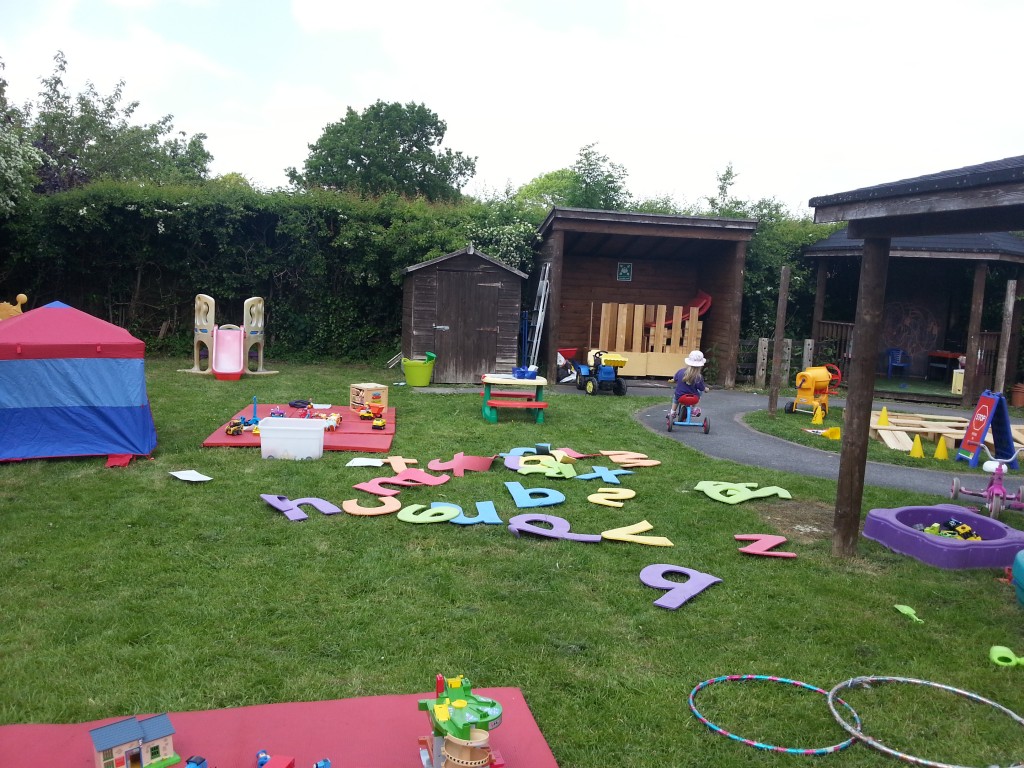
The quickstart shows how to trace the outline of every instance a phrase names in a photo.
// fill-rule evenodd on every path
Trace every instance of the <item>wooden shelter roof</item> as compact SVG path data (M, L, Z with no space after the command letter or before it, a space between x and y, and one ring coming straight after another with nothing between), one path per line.
M554 207L537 231L543 239L555 231L564 232L564 251L569 252L579 251L598 256L611 256L634 259L699 255L718 248L710 243L725 241L750 241L757 227L757 220L670 215Z
M969 261L998 261L1024 265L1024 239L1008 232L966 234L961 233L930 236L894 237L891 242L890 253L893 258L946 259ZM864 239L850 237L848 228L835 231L831 236L803 249L803 256L811 258L836 257L860 257L863 253Z
M815 222L849 221L851 235L855 237L895 237L963 232L994 232L1019 229L1024 216L1024 155L965 167L814 198L809 201L809 206L815 208Z

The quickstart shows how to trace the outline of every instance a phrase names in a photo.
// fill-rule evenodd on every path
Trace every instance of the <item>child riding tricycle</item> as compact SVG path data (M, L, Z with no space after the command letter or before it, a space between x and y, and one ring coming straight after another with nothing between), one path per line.
M685 360L685 367L679 370L672 379L675 385L672 404L667 417L667 431L671 432L674 426L701 427L706 435L710 430L710 419L706 416L700 421L701 412L698 405L702 394L708 390L700 371L707 361L701 351L693 350Z

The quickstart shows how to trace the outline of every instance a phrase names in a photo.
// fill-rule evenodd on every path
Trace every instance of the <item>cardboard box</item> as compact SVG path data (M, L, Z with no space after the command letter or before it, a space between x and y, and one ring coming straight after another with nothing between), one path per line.
M359 411L370 406L379 406L383 409L387 409L388 393L388 386L376 383L361 383L350 385L350 410Z
M259 426L260 434L261 455L264 459L309 460L322 458L326 420L318 418L309 419L269 417L260 420Z

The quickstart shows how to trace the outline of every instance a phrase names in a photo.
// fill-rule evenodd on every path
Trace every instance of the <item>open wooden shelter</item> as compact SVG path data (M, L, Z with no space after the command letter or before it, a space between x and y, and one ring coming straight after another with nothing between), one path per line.
M875 373L875 354L881 333L892 238L986 232L1024 230L1024 155L810 199L817 222L848 222L850 236L864 240L858 286L856 321L852 338L852 357L848 374L849 393L847 397L838 482L833 539L833 554L847 556L855 554L858 537ZM977 353L979 328L969 328L966 357ZM974 371L970 365L965 372L964 392L974 392ZM976 304L984 297L975 294Z
M876 353L876 372L886 372L886 350L897 348L906 354L904 374L921 378L949 377L953 366L968 353L966 349L970 329L979 328L977 351L974 358L974 389L992 388L998 351L1004 348L1010 361L1017 361L1019 333L1002 340L1000 327L1004 306L1003 286L988 278L1019 279L1024 259L1024 238L1005 232L893 237L890 246L890 265L883 310L882 328ZM857 277L864 248L864 239L851 237L845 228L803 250L803 257L816 265L817 286L812 333L816 349L821 351L845 371L849 360L856 305ZM1012 328L1020 327L1020 307L1017 303ZM979 291L985 297L981 303L972 300ZM972 402L977 393L969 393L966 398Z
M542 240L531 276L533 295L546 291L548 300L542 326L541 358L550 372L554 371L556 350L577 350L583 355L592 348L621 353L629 362L619 372L626 376L673 376L693 347L702 349L711 361L720 384L732 387L736 377L746 248L758 225L752 220L678 216L555 207L538 230Z

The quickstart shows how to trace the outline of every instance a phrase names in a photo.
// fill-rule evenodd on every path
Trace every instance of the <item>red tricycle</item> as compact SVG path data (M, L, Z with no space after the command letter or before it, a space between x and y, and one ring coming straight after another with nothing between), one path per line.
M697 395L689 394L682 394L674 404L667 415L667 431L671 432L674 426L691 427L699 427L703 429L704 434L708 434L710 430L710 419L706 416L700 421L700 410L696 407L700 399Z
M983 498L990 517L998 519L999 515L1004 508L1019 510L1024 510L1024 488L1018 487L1015 493L1011 493L1004 484L1005 465L1013 461L1016 457L1024 452L1024 448L1018 449L1010 457L996 459L987 446L984 442L981 446L991 459L983 464L983 469L991 474L988 484L984 489L969 489L963 488L959 477L953 478L950 494L950 499L956 499L963 495Z

